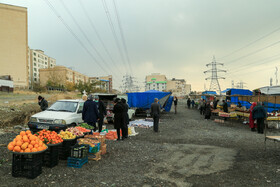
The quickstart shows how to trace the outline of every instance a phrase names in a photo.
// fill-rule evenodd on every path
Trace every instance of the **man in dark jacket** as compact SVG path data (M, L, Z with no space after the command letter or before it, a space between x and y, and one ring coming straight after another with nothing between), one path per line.
M117 131L118 139L116 140L120 140L121 139L120 136L120 129L122 129L122 133L126 132L125 131L124 126L124 114L123 116L124 110L123 105L121 103L119 98L116 98L114 101L114 106L113 110L114 116L114 127ZM124 135L123 138L122 138L124 141ZM121 134L123 135L125 134Z
M88 124L89 125L93 126L95 128L92 130L96 131L96 123L98 119L99 121L99 116L98 109L96 104L93 100L93 96L90 94L87 99L87 100L84 104L82 114L82 120Z
M44 111L48 108L48 104L47 100L46 100L41 96L39 94L38 99L38 104L39 104L42 111Z
M125 131L123 132L123 136L124 138L128 138L128 128L129 120L128 111L129 107L125 99L123 97L121 100L122 105L124 109L123 116L124 114L124 127Z
M255 106L252 113L253 115L253 119L257 119L257 127L258 133L259 133L263 134L264 126L264 120L267 116L267 113L261 103L262 102L258 102L257 105L258 106Z
M152 103L151 108L151 115L153 118L153 127L155 132L158 132L158 126L160 115L160 106L158 102L158 100L156 97L154 100L154 103Z
M175 114L177 114L177 109L178 99L175 95L174 98L174 104Z
M187 103L188 108L190 109L191 102L190 98L188 98Z
M95 102L97 106L99 113L98 127L99 133L102 131L102 127L104 122L104 115L105 117L107 113L106 108L104 104L100 99L99 101L99 96L95 95Z

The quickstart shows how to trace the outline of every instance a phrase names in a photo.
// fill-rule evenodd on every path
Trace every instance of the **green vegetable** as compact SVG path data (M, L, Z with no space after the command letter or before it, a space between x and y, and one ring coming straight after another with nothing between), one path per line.
M87 123L83 123L78 126L88 129L94 129L94 127L89 125Z

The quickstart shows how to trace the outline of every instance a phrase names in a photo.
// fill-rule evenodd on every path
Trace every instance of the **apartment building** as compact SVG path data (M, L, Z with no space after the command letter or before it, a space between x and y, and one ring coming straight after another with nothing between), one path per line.
M42 86L46 86L48 81L50 80L57 83L57 84L64 85L68 82L75 83L73 84L77 84L81 81L83 83L88 82L89 78L89 77L83 74L66 67L62 66L53 66L55 67L51 67L43 69L39 69L39 75L40 83Z
M145 85L146 83L145 89L146 91L151 90L165 91L166 89L167 83L167 79L165 75L161 75L160 73L152 73L151 75L147 75L145 79Z
M112 88L112 75L108 75L110 76L96 77L90 77L89 80L92 84L93 83L98 82L100 84L96 84L94 87L98 89L105 90L106 90L107 93L112 93L113 89Z
M50 57L43 52L45 51L38 49L29 49L29 81L31 85L34 83L40 83L40 71L38 70L43 69L52 68L56 66L56 61L54 58Z
M14 88L24 88L24 89L29 87L28 74L28 31L27 20L28 22L27 13L27 8L23 7L9 5L0 3L0 68L0 77L5 75L10 76L13 81Z
M167 84L166 91L171 91L173 95L179 97L183 97L190 94L191 90L191 86L190 84L186 84L186 83L185 79L178 79L172 78L172 79L167 81Z

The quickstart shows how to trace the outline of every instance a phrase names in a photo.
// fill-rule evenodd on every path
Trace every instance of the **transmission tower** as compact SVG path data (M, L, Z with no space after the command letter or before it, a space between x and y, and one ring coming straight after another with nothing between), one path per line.
M242 81L241 81L237 83L237 88L243 89L245 86L244 86L246 83Z
M211 91L215 91L219 93L220 95L221 91L221 90L218 79L225 79L224 77L220 77L218 76L218 72L226 72L225 70L217 69L217 67L218 65L223 66L223 64L221 63L217 63L215 59L215 57L214 55L212 62L208 64L206 64L207 67L211 66L211 69L210 69L206 71L204 71L205 75L207 73L211 73L211 76L206 78L205 80L209 80L209 79L211 80L209 90Z
M278 82L278 78L277 75L278 69L279 68L275 67L276 68L275 72L276 84L277 86Z
M121 86L123 93L131 92L135 92L139 91L139 87L134 84L135 81L134 80L135 78L130 75L127 74L124 76L123 77L122 83L123 81L123 86Z

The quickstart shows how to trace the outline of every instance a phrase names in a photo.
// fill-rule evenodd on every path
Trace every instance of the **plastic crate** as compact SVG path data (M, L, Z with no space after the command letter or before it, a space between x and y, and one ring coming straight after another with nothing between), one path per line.
M31 179L33 179L40 175L42 172L43 158L43 154L45 153L21 154L17 154L13 153L12 168L12 176L15 177L23 177Z
M71 147L71 157L74 158L83 158L88 156L89 149L89 145L83 144L82 145L76 144L76 145Z
M71 147L75 145L77 143L77 139L72 139L74 140L64 140L62 144L59 147L59 159L63 160L67 160L67 158L71 156Z
M49 145L47 150L44 152L43 161L43 166L45 166L51 168L57 165L58 165L59 159L59 146L61 145Z
M89 153L88 158L90 160L92 160L97 161L101 159L101 151L100 151L96 153Z
M68 157L67 164L68 167L80 168L85 164L88 162L88 157L82 158L76 158Z

